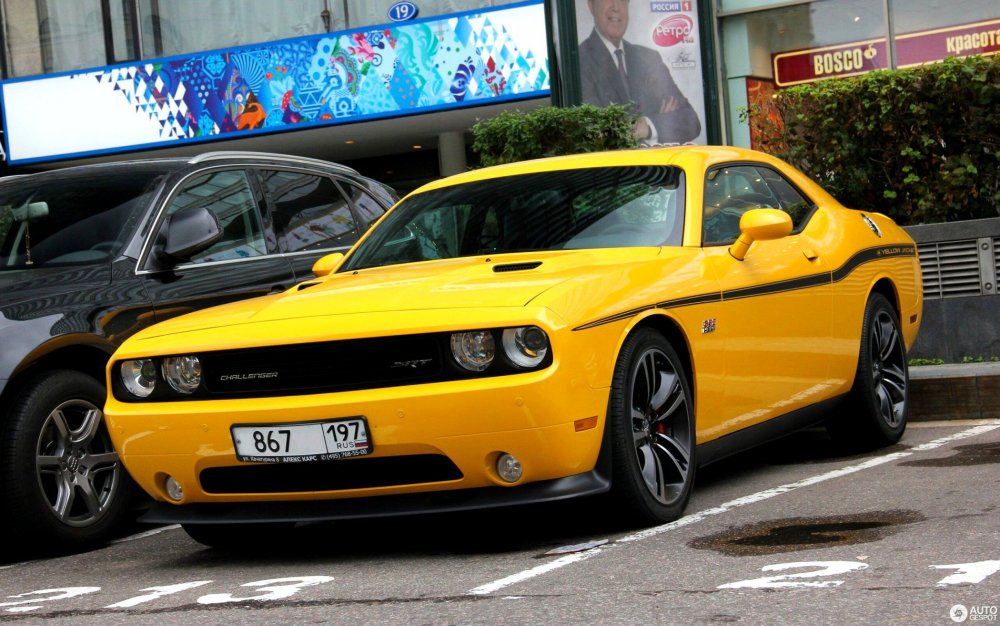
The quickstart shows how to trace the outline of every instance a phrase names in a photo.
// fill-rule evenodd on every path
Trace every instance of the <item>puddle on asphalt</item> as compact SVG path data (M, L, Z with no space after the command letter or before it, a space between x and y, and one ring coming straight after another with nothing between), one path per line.
M1000 463L1000 442L990 442L990 443L956 446L954 455L941 458L931 458L907 461L899 463L898 465L916 467L956 467Z
M848 515L807 518L801 517L761 522L734 528L712 535L695 539L688 544L693 548L717 551L728 556L756 556L865 543L881 540L897 531L899 526L922 521L926 518L918 511L904 510L894 510Z

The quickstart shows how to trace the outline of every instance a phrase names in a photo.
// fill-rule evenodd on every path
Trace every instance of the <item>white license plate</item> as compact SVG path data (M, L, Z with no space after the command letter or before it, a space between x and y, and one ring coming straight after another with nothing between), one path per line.
M366 420L361 416L313 423L238 425L231 426L231 431L237 458L246 462L297 462L322 461L370 454L372 447Z

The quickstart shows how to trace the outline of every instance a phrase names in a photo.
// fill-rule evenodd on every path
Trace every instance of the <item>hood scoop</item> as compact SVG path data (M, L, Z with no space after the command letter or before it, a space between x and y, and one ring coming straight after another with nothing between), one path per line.
M498 264L493 267L493 272L498 273L532 270L537 268L543 263L540 261L533 261L531 262L512 263L504 264Z

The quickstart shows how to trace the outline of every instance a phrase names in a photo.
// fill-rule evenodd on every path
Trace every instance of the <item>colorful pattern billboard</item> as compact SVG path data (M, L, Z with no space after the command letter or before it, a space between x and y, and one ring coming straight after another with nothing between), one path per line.
M543 0L534 0L505 7L248 46L61 74L39 76L0 82L0 103L4 118L4 142L10 165L148 148L392 117L548 95L550 86Z

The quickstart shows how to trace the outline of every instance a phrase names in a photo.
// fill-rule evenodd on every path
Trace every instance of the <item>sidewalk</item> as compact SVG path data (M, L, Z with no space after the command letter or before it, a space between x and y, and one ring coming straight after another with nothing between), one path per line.
M909 421L920 421L959 419L1000 419L1000 362L966 364L951 364L909 367L910 389Z

